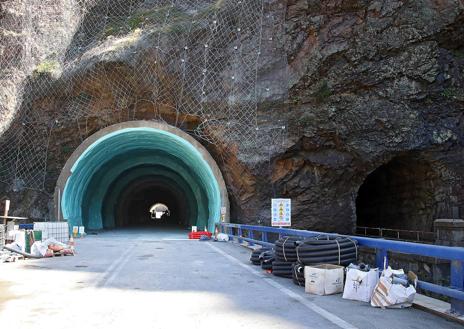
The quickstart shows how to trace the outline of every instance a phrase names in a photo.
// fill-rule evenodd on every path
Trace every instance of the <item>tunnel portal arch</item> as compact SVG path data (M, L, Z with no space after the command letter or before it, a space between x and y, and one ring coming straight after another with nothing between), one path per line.
M441 217L446 218L451 215L451 191L440 173L431 162L418 156L412 155L401 155L393 158L388 162L380 166L370 173L359 188L356 200L356 227L361 227L391 229L413 231L432 232L434 220Z
M121 214L128 214L128 210L121 210L121 204L136 210L140 204L149 220L149 214L145 208L157 201L163 200L167 204L173 205L172 213L183 226L195 225L213 230L216 222L229 220L229 202L226 186L218 165L204 146L182 130L165 123L150 121L130 121L109 126L88 137L73 153L63 168L57 182L54 199L55 211L58 220L68 220L70 226L82 225L91 230L113 228L131 220L121 220ZM129 199L136 195L139 199ZM130 189L132 193L124 193Z

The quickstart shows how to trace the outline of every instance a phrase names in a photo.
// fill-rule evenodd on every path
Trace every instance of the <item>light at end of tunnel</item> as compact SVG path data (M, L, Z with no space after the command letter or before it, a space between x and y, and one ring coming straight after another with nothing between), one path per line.
M167 205L166 205L162 203L156 203L150 207L149 211L152 219L160 219L164 216L170 216L170 211Z

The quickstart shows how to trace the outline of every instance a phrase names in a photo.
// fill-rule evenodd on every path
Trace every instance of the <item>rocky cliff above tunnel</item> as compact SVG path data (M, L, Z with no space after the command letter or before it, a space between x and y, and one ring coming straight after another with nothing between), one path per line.
M318 1L306 0L234 2L230 1L200 1L193 5L188 1L155 1L111 1L113 10L107 6L108 1L66 1L80 22L69 23L70 35L53 55L38 55L34 65L23 73L26 83L21 85L2 71L2 79L16 87L8 90L11 102L2 101L2 105L15 120L3 136L1 162L2 194L13 199L14 214L36 217L52 217L52 194L59 174L67 159L83 140L104 127L120 122L135 120L159 120L188 131L206 146L220 166L230 195L232 220L248 223L270 224L270 197L291 197L293 207L292 218L295 227L344 232L350 232L356 223L358 190L371 172L399 157L407 162L422 163L432 171L434 194L426 199L433 209L427 219L464 216L463 165L464 149L464 4L461 0L381 1ZM45 8L66 17L59 2L51 0L36 7L38 13ZM54 41L59 32L37 13L37 21ZM36 43L37 54L44 54L48 40ZM4 13L13 13L11 1L1 4ZM2 62L6 68L14 64L3 52ZM7 30L12 24L4 18L0 24ZM30 42L30 37L17 41L23 46Z

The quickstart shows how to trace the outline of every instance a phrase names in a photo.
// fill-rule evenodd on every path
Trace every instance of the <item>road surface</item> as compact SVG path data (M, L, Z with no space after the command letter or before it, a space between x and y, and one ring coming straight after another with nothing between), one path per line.
M330 296L315 296L304 293L304 289L295 285L288 279L278 278L263 272L260 268L249 263L249 250L232 243L185 241L186 232L165 230L156 231L138 230L117 230L86 237L77 241L77 256L24 261L8 264L0 264L0 327L13 329L116 328L142 329L149 328L286 328L386 328L463 328L457 324L415 309L397 310L374 309L365 303L343 300L340 295Z

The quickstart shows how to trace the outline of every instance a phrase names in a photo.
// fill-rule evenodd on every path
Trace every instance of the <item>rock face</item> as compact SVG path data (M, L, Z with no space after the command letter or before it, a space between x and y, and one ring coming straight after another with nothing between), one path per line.
M64 53L72 38L79 22L80 6L77 0L19 0L9 1L0 1L0 121L0 133L3 133L17 114L17 110L25 97L26 100L30 95L24 95L22 91L28 77L34 72L50 71L55 74L60 70L60 63L64 57Z
M316 218L319 228L330 221L330 229L349 229L355 222L355 201L359 187L370 172L397 156L429 164L440 178L428 192L433 195L436 190L447 190L445 200L438 196L429 221L447 214L452 217L463 211L462 170L458 167L464 156L462 145L463 135L463 34L464 30L463 1L294 1L289 3L287 15L288 54L291 86L289 100L293 103L288 112L289 121L298 129L299 142L283 156L278 156L277 164L282 160L288 170L286 175L281 173L280 185L291 190L290 194L296 198L303 198L299 214L311 226ZM404 181L398 188L414 190L417 186ZM388 207L402 207L401 203L391 202ZM415 229L414 225L406 225L405 229ZM371 207L385 207L380 202ZM304 186L308 178L314 182ZM306 201L312 206L304 207Z
M2 92L10 95L0 106L10 109L17 103L16 121L2 138L7 141L24 122L24 112L35 118L30 125L46 132L44 142L49 148L28 151L38 156L31 163L46 164L45 175L35 174L32 165L24 169L31 181L44 181L43 192L27 190L26 179L4 182L1 195L8 195L16 206L14 214L49 218L53 190L62 167L75 148L89 135L110 124L134 119L162 120L197 134L218 161L229 189L233 222L270 224L270 199L275 196L292 198L292 220L295 227L324 231L353 232L359 215L363 226L394 227L399 213L405 219L397 228L427 231L435 218L458 218L464 214L464 2L460 0L371 1L365 0L314 1L310 0L264 1L263 12L254 11L258 6L238 10L226 1L200 1L204 6L194 11L180 4L175 11L163 12L163 1L126 1L119 12L100 25L97 13L107 1L87 3L87 11L82 11L83 2L50 1L48 8L64 9L53 22L48 22L45 15L37 15L43 29L36 32L42 39L34 57L37 68L23 68L18 81L2 72ZM174 61L185 59L180 51L172 52L172 42L187 46L191 58L201 62L210 26L228 20L228 36L242 26L239 18L245 11L250 13L247 32L214 49L220 49L209 63L219 63L210 82L211 90L200 88L204 71L186 71ZM183 21L195 16L198 23L186 39ZM177 112L183 90L196 91L183 98L182 104L189 103L195 110ZM17 162L3 156L0 169L8 174ZM57 66L40 65L52 52L58 53ZM169 58L160 56L156 49L170 46ZM378 190L376 197L357 197L363 191ZM261 30L257 29L252 13L262 15ZM3 43L3 54L15 52L13 44ZM60 32L59 22L70 22L65 34ZM44 47L49 34L57 49ZM234 108L241 110L245 118L229 115ZM155 16L160 14L166 23L161 27ZM253 136L257 141L251 144L242 136ZM5 2L6 13L13 8ZM27 147L19 142L21 153ZM142 6L134 12L130 6ZM47 74L37 74L37 69L43 70Z

